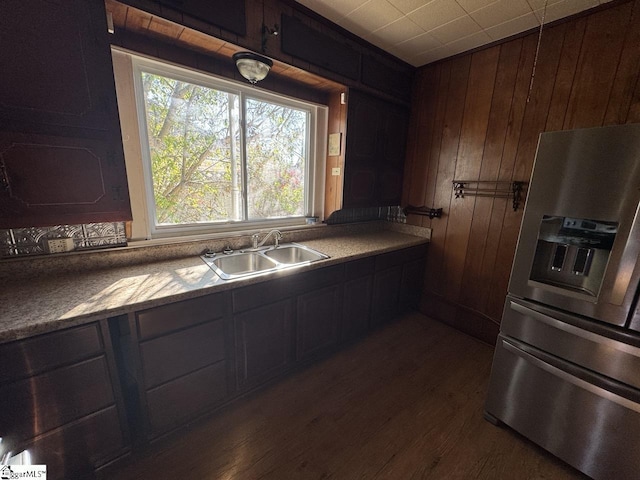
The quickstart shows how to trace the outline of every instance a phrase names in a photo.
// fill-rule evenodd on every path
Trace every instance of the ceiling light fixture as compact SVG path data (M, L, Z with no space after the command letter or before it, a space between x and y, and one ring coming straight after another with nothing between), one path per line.
M233 59L241 75L251 83L255 85L259 81L263 80L267 75L273 65L273 61L264 56L250 52L238 52L233 55Z

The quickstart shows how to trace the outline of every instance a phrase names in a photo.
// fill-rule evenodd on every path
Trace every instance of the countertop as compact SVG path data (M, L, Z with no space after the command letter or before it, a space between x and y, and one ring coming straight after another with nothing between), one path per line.
M0 294L0 343L27 337L177 301L235 288L363 257L427 243L426 238L388 230L374 232L356 233L298 242L331 256L330 258L294 269L290 269L262 276L255 276L223 281L197 256L193 256L114 268L106 268L79 273L45 274L4 285Z

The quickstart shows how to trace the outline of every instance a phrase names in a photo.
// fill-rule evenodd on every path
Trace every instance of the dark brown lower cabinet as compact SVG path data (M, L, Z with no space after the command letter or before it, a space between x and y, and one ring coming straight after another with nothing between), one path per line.
M214 407L227 397L227 375L225 362L218 362L147 391L147 400L149 420L152 432L157 433L168 431L181 425L195 416Z
M0 434L2 438L0 453L30 451L32 463L47 465L47 479L90 478L95 470L128 452L129 448L128 431L112 347L105 321L0 345Z
M183 425L218 406L229 397L232 387L228 376L233 363L230 299L228 292L223 292L149 309L130 315L129 319L120 323L120 342L124 357L131 360L122 362L125 388L129 393L129 405L139 420L136 429L142 439L151 440Z
M296 324L297 328L296 359L301 360L312 358L335 348L338 342L338 330L341 314L342 289L340 285L334 285L300 295L297 299L297 315Z
M398 303L400 291L400 283L402 276L402 266L398 265L378 272L374 275L371 326L374 328L384 324L392 320L399 313L399 307Z
M425 265L424 258L422 257L416 260L403 265L402 276L400 285L399 302L399 312L404 313L408 311L418 309L424 280Z
M421 245L391 252L377 256L375 260L375 269L371 321L372 327L376 327L390 321L399 314L407 311L417 306L420 298L422 282L422 275L426 253L426 245Z
M277 302L251 309L242 313L234 315L236 358L236 378L239 389L246 389L259 384L284 372L290 365L293 359L293 299L288 298Z
M345 281L343 289L343 303L342 318L340 324L340 341L343 342L354 340L365 335L369 331L373 286L373 275L375 263L375 257L368 257L347 263L345 266Z

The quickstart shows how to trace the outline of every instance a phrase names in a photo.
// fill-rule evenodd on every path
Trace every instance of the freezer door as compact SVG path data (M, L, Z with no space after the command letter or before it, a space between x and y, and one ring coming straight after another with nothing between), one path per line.
M532 302L527 301L511 296L507 296L501 326L502 335L524 342L550 354L634 387L640 389L640 335L603 324Z
M613 383L604 378L548 356L527 346L500 336L496 348L486 408L487 412L576 468L597 480L626 480L637 479L640 470L640 407L638 392Z
M619 326L626 325L640 275L640 188L640 124L541 133L509 285L509 293Z

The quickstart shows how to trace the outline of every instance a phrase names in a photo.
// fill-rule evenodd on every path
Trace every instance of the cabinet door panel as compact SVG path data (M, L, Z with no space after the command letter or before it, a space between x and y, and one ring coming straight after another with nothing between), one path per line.
M343 208L397 205L401 200L409 112L401 106L363 93L356 90L350 90L348 104L347 127L347 139L345 155L345 170Z
M416 310L419 306L420 298L422 291L425 263L424 258L420 258L403 266L399 297L399 308L400 312L404 312L412 310Z
M194 327L178 332L141 343L140 348L145 387L149 388L221 360L225 359L224 330L224 320L219 320Z
M373 278L371 274L366 276L346 281L344 285L343 313L342 317L340 337L341 341L347 341L355 339L364 335L369 330L369 320L371 309Z
M5 344L0 347L0 383L5 383L25 377L37 374L43 371L98 355L104 350L102 339L96 324L82 326Z
M0 135L0 173L5 187L0 186L0 228L11 228L126 220L131 218L127 182L121 144L115 141L48 136L8 132Z
M354 80L359 79L360 69L360 53L345 42L337 40L330 36L307 25L298 18L282 15L282 38L281 43L283 52Z
M189 419L203 413L212 408L226 397L226 367L225 362L220 362L179 378L149 391L147 397L151 430L151 436L157 436L158 434L179 426Z
M297 300L297 331L296 356L298 360L314 356L331 349L337 344L338 332L338 326L341 314L341 293L339 284L300 295Z
M402 266L398 266L381 271L376 272L374 279L372 308L371 321L373 327L379 326L392 320L398 314L398 304L400 285L402 274Z
M126 447L117 412L116 407L111 406L55 431L40 437L31 443L24 445L29 450L33 464L42 464L47 465L47 479L58 480L74 478L94 478L94 469L108 462L126 451Z
M234 320L236 340L236 375L239 388L246 388L263 382L283 372L288 366L292 359L292 327L293 308L291 299L286 299L275 303L256 308L234 316Z
M0 432L10 441L19 441L31 438L115 403L105 356L101 356L84 362L32 377L24 380L1 386L0 405Z
M230 308L227 293L218 293L149 309L136 314L138 325L138 334L140 339L144 340L198 324L220 319L228 315Z
M188 26L192 23L189 19L189 16L194 18L225 29L243 36L246 35L246 23L245 0L160 0L160 3L184 14L183 23ZM132 3L145 3L138 0ZM161 12L166 12L166 9L162 7ZM131 1L125 1L125 3L131 3Z
M3 87L0 91L0 129L7 127L14 128L16 123L58 125L104 130L112 128L117 111L109 46L107 36L104 3L94 0L3 0L0 5L0 69L3 73Z

